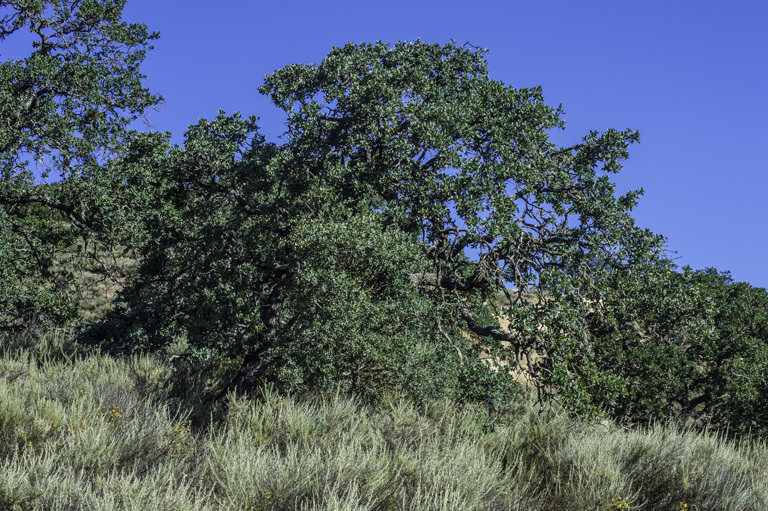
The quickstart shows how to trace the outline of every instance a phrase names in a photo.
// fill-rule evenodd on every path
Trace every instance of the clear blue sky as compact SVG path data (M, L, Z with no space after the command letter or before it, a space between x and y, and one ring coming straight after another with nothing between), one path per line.
M633 147L624 169L615 179L619 191L643 187L646 192L634 214L639 224L667 237L669 249L677 252L677 264L730 270L735 279L768 288L768 13L767 0L701 1L676 0L639 2L574 0L505 1L369 1L127 0L125 20L142 22L162 34L143 67L151 89L165 97L165 105L149 117L156 129L172 131L179 142L186 126L201 117L212 118L219 109L261 116L264 131L271 139L281 133L282 116L256 91L264 76L289 63L318 63L332 47L346 43L416 41L447 43L452 39L487 48L491 77L516 87L542 85L546 102L565 107L567 130L557 138L561 144L572 143L592 129L639 129L642 143Z

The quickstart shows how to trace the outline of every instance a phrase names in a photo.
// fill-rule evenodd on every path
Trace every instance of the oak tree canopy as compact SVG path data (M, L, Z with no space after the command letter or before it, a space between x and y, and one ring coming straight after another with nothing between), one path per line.
M30 55L0 63L0 330L22 332L32 324L77 326L78 340L116 351L161 350L182 342L192 358L236 361L236 372L224 390L244 394L265 383L287 392L348 390L373 401L392 393L420 400L448 397L461 401L501 404L514 400L521 381L577 413L594 416L605 412L629 421L661 419L677 413L740 432L768 432L768 415L763 397L768 389L768 294L712 269L678 271L664 251L662 237L636 226L631 214L641 191L617 195L612 179L639 135L630 129L589 132L571 146L555 145L550 134L565 127L562 109L545 104L540 88L514 88L490 77L484 51L470 45L413 43L344 45L333 49L320 64L290 65L268 75L260 89L285 116L285 134L275 143L259 133L258 118L222 113L189 127L182 145L170 144L170 134L134 131L132 123L162 100L144 86L140 67L157 34L122 20L123 0L0 0L0 44L19 37L30 40ZM106 317L85 322L75 299L79 270L86 267L114 280L121 265L109 255L119 248L135 252L138 261Z
M505 378L477 362L480 350L506 361L531 358L529 379L582 399L582 384L613 386L612 376L596 371L585 319L601 299L603 276L659 258L660 237L636 227L630 214L639 192L617 196L609 175L618 171L638 133L631 131L592 132L572 147L561 147L550 141L549 132L563 127L562 112L545 104L540 89L515 89L489 77L483 51L465 46L416 43L346 45L335 49L318 65L290 65L271 74L259 90L286 113L286 132L280 145L268 142L259 134L256 119L223 115L190 127L185 144L162 154L128 156L129 165L148 168L143 186L160 190L149 207L142 266L119 314L131 344L159 347L184 334L193 345L243 356L244 363L231 388L243 391L266 378L296 389L342 383L357 391L430 385L437 394L457 385L463 370L483 374L492 381Z

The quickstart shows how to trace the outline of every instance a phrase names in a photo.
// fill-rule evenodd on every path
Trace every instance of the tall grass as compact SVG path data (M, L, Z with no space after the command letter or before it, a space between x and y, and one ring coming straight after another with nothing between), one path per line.
M480 406L457 406L449 402L434 402L420 408L394 397L378 406L365 406L349 396L281 396L267 389L250 399L231 397L226 410L210 399L220 388L191 363L172 365L159 356L138 355L120 360L75 346L66 334L50 334L38 339L5 338L0 343L0 509L15 510L232 510L679 510L768 510L768 446L757 440L728 441L713 434L688 430L670 423L626 431L610 423L585 424L558 412L542 413L528 398L502 411L491 412ZM206 374L217 374L209 360Z

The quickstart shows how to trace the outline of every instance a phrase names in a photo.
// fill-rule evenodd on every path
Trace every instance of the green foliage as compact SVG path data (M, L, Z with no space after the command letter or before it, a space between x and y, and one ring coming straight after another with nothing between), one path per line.
M507 372L496 374L476 361L480 350L489 350L502 361L536 353L539 364L530 364L531 379L543 388L575 389L561 394L577 408L593 414L599 409L582 387L611 386L616 382L587 362L591 346L584 328L588 300L598 300L601 290L593 284L606 266L616 271L658 257L659 237L634 227L630 212L638 192L617 198L607 174L617 171L636 132L591 133L573 147L557 147L548 140L547 130L562 127L559 110L545 106L539 89L516 90L488 78L482 51L419 43L390 45L379 44L335 48L319 66L289 66L269 76L261 90L286 112L287 136L282 146L268 143L259 135L255 119L222 115L189 128L184 147L169 147L161 139L152 149L137 139L116 171L156 193L136 197L143 206L131 232L143 262L114 315L89 333L96 340L119 331L123 346L157 349L183 337L197 353L220 353L243 357L243 367L232 387L243 391L266 379L290 389L347 387L372 397L390 389L422 396L461 394L496 401ZM558 298L533 303L521 297L533 291ZM472 390L456 388L457 378L478 378ZM505 294L499 307L499 292L512 283L519 292Z
M239 358L258 350L264 377L289 391L343 388L374 399L384 392L404 392L420 399L451 393L458 377L457 366L467 364L489 373L476 357L460 354L471 349L465 337L442 334L437 330L443 310L413 287L407 276L428 266L415 236L386 224L376 212L356 213L335 205L323 205L320 213L302 211L301 204L285 202L283 215L273 203L261 205L291 178L272 166L278 149L253 135L254 119L220 117L191 128L184 148L172 148L165 157L153 158L143 182L158 191L147 200L144 210L146 228L141 265L115 312L85 335L97 343L112 338L113 348L161 349L180 337L187 339L193 354L204 357L216 354ZM279 309L280 323L269 316ZM271 336L263 334L273 319Z
M628 385L612 409L617 416L644 421L678 415L689 417L737 435L749 433L763 435L768 432L768 411L763 397L768 388L765 369L768 365L768 295L764 289L733 282L728 273L718 273L714 268L696 272L686 267L681 274L669 268L657 267L643 272L644 279L618 279L593 318L595 335L596 363L625 379Z
M458 355L452 344L468 345L467 340L443 338L436 328L441 314L430 301L416 293L406 276L424 266L418 246L402 232L382 226L377 215L358 214L346 221L308 220L297 227L291 237L293 249L301 264L294 277L293 290L285 305L291 314L281 335L286 341L270 350L267 356L268 375L275 370L291 390L329 389L339 384L360 395L376 396L385 390L405 393L422 398L443 395L455 384Z
M1 329L19 329L36 316L52 323L62 323L76 315L72 269L74 264L96 253L89 248L88 240L104 230L103 202L109 202L109 193L95 184L108 178L103 175L105 163L120 154L120 148L131 135L128 125L161 100L143 88L139 67L155 34L148 33L145 25L124 23L121 19L124 0L0 1L0 42L13 38L31 38L30 55L18 60L6 60L0 63L0 116L3 126L0 136L0 317ZM41 186L34 183L57 178L56 186ZM76 258L72 249L79 244L81 252ZM61 257L70 257L69 264L62 265Z
M185 344L184 360L204 364L222 378L219 396L252 392L269 382L282 392L347 391L373 402L404 395L422 404L435 397L502 407L520 396L510 371L582 417L597 418L606 411L628 421L648 421L679 414L739 433L768 434L768 412L765 407L768 325L765 292L711 271L677 273L662 251L662 237L636 227L630 213L642 191L617 196L609 175L618 172L638 134L632 130L592 132L570 147L555 146L548 133L564 126L561 109L547 106L539 88L515 89L489 77L483 49L416 43L346 45L332 50L319 65L290 65L268 76L260 90L286 115L286 133L280 144L268 142L258 131L257 118L222 114L189 127L183 147L169 144L170 134L132 132L127 127L161 99L144 88L139 68L154 38L144 25L122 22L123 0L0 2L0 41L27 34L33 40L29 57L0 62L0 263L0 330L40 335L31 327L104 317L81 328L79 339L117 351L158 351ZM103 286L102 300L85 300L83 287ZM122 288L112 311L106 295Z

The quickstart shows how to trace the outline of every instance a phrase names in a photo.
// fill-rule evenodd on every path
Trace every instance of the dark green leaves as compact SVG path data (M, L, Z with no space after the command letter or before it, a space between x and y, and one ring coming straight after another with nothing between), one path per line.
M563 148L549 140L551 130L563 127L562 110L545 104L540 88L516 89L489 78L483 51L458 46L415 43L346 45L335 49L318 65L290 65L267 77L261 91L286 113L287 133L281 144L266 142L254 119L222 114L189 127L183 147L170 146L168 135L127 131L134 117L160 100L143 89L138 67L154 34L120 21L121 1L1 3L17 13L0 20L0 39L29 28L38 41L27 60L2 63L0 158L0 256L3 260L0 317L17 328L36 314L61 322L75 315L70 287L75 262L120 245L136 251L140 261L109 316L85 329L82 338L121 350L161 348L185 340L192 356L234 358L241 366L227 389L243 394L268 381L285 391L344 389L374 400L394 392L418 399L445 396L500 405L513 397L516 386L509 371L579 414L595 417L606 411L629 420L649 420L679 413L730 425L739 431L765 430L766 295L714 271L677 273L662 251L663 238L635 226L631 213L642 191L616 196L611 174L618 172L638 134L632 130L594 132ZM35 186L30 157L63 177L55 186Z
M750 432L764 434L768 429L768 416L762 397L768 388L766 369L768 361L768 296L765 290L732 281L727 273L719 273L715 270L693 271L686 267L682 273L660 266L648 269L632 278L616 278L607 290L606 298L593 317L594 344L599 357L596 361L599 366L623 378L627 385L610 409L616 415L633 421L645 421L681 415L740 434Z
M75 311L72 306L73 272L84 259L71 256L77 250L94 255L93 240L109 221L104 218L104 200L108 201L115 181L105 176L107 162L121 153L121 149L132 135L127 128L142 112L161 101L142 85L139 67L155 34L148 33L145 25L124 23L121 19L123 0L51 1L0 2L0 42L24 32L33 40L28 57L18 60L7 60L0 63L0 255L3 267L0 283L0 327L15 329L34 316L42 316L56 323L72 317ZM50 176L61 181L54 187L35 186L36 182ZM61 255L66 247L68 256Z
M638 193L617 199L607 173L618 171L636 132L591 133L575 146L562 148L549 141L548 130L562 126L561 110L545 105L539 88L517 90L489 78L482 50L418 43L348 45L335 49L318 65L291 65L269 76L261 90L286 112L287 136L282 146L268 144L255 131L253 120L222 116L191 127L184 146L151 163L157 194L146 206L141 268L115 320L134 327L114 328L142 347L159 347L182 335L196 347L246 357L237 390L266 377L295 389L340 384L374 396L383 389L403 389L432 373L445 380L429 392L448 392L461 364L475 364L482 349L508 361L535 354L539 363L528 368L531 379L543 388L576 389L572 401L582 408L596 407L583 387L614 384L594 365L586 318L590 303L600 299L602 272L620 272L631 260L644 261L658 257L659 238L635 228L629 212ZM479 365L467 374L491 373ZM534 301L521 299L522 294L539 297Z

